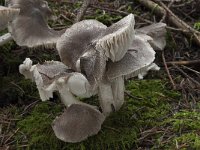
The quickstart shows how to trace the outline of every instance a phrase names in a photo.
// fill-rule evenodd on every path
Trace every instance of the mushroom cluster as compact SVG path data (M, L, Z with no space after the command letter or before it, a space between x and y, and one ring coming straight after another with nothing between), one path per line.
M52 126L56 136L63 141L75 143L84 140L88 137L98 133L106 117L112 112L120 109L124 102L124 80L137 76L139 79L143 79L149 70L159 70L159 67L154 63L155 55L155 50L162 50L166 45L165 36L166 31L164 23L158 23L138 29L134 29L135 22L133 13L127 16L109 27L96 20L84 20L74 24L65 31L55 31L48 26L47 21L51 14L51 12L46 2L42 0L10 0L8 3L8 9L13 9L20 10L20 14L13 19L9 24L9 30L14 40L21 46L34 47L42 45L46 47L51 46L55 44L59 54L61 61L47 61L42 64L33 65L31 59L27 58L19 67L19 71L27 78L35 82L40 95L41 100L45 101L52 97L54 91L58 91L62 101L65 105L66 109L63 114L59 116L53 121ZM89 97L93 95L98 95L101 109L100 111L97 106L90 105L80 101L75 97L80 97L84 98Z

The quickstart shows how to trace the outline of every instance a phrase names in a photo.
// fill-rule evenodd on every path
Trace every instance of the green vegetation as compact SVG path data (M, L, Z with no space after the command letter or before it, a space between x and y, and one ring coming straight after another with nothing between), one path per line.
M126 96L126 101L122 108L117 112L114 113L106 119L99 134L91 137L81 143L73 144L64 143L56 138L51 127L51 122L57 115L63 111L63 106L59 103L45 102L41 102L34 107L30 114L20 118L20 119L17 123L17 128L20 128L20 131L26 135L29 150L30 149L73 149L97 149L101 150L114 149L120 149L124 150L138 147L140 144L140 135L141 129L150 129L156 126L167 123L168 118L166 116L170 113L171 107L169 103L171 101L179 101L180 95L176 92L166 89L163 82L159 80L149 80L137 81L131 80L127 82L127 88L135 98L130 97ZM21 133L17 133L15 137L17 141L19 147L20 145L21 139L19 139ZM173 122L170 119L168 122L169 123ZM155 138L159 138L156 134ZM98 99L93 99L94 102Z
M199 31L200 31L200 22L196 22L194 25L194 28Z

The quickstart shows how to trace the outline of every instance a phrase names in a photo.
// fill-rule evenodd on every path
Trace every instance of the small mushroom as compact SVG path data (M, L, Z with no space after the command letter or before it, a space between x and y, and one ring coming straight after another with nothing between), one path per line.
M32 47L43 46L48 47L52 47L57 41L64 32L65 31L56 31L49 27L47 23L47 20L52 14L47 2L43 0L9 0L7 5L11 8L15 8L20 9L20 13L19 14L9 25L9 31L14 39L18 45L23 46Z
M90 136L97 134L100 131L102 123L104 122L105 118L103 114L97 110L85 105L77 104L73 104L69 106L62 115L56 118L53 122L52 127L56 136L63 141L73 143L80 142L86 139Z
M9 21L11 21L19 14L20 10L15 8L9 8L2 6L0 6L0 30L2 30L7 27Z
M164 23L156 23L142 28L136 29L136 34L142 34L140 33L144 34L149 35L153 40L150 41L150 43L154 50L163 50L166 45L166 41L165 37L166 31L166 24Z
M77 100L74 96L75 95L81 97L89 97L94 94L95 91L92 90L86 78L80 73L74 72L74 71L70 69L62 63L57 61L46 61L46 62L42 64L32 65L32 61L28 58L26 58L24 62L19 67L19 72L24 75L27 79L30 79L36 83L40 96L40 98L44 101L48 100L48 99L53 97L53 93L54 91L58 91L61 95L61 99L66 106L67 106L74 103L79 103L83 104L83 103Z
M139 35L135 35L135 37L131 46L125 55L120 61L116 62L109 62L107 68L108 68L106 74L109 80L111 80L121 76L125 76L127 78L133 77L137 76L146 71L148 71L148 69L152 64L155 58L155 52L151 46L148 41L152 40L152 38L146 35L140 34L142 35L137 34Z

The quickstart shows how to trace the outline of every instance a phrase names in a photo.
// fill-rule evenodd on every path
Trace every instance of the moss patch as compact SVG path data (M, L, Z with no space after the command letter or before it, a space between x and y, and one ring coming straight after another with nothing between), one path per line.
M106 120L103 125L101 130L98 135L93 136L82 142L74 144L65 143L61 141L56 138L51 127L51 123L56 116L63 111L63 105L50 102L40 102L28 115L21 118L17 124L17 128L20 128L20 131L25 134L27 139L28 149L67 149L65 150L71 149L75 150L84 149L100 149L98 150L117 149L124 150L129 149L136 148L140 147L141 130L145 130L150 129L163 123L170 111L171 107L168 101L174 100L174 101L178 100L180 95L176 92L170 91L166 88L161 80L154 80L132 81L132 80L127 82L127 88L135 98L126 95L126 100L124 105L119 111L112 114ZM15 136L18 141L18 147L23 140L19 138L20 133Z

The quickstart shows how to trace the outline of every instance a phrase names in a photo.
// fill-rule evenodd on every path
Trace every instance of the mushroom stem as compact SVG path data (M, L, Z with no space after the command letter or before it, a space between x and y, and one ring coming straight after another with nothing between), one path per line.
M111 83L107 82L101 82L99 85L99 100L103 113L105 116L109 116L109 114L115 110L114 101L113 93L111 85Z
M114 80L111 86L112 88L113 96L115 104L114 103L115 110L119 110L123 104L124 102L124 93L125 89L124 84L124 78L121 76L115 79Z
M111 112L116 111L120 109L124 102L124 93L125 89L124 84L124 78L121 76L117 78L110 82L108 81L104 81L99 84L99 99L102 110L104 115L107 116L111 113Z
M8 33L0 37L0 46L1 46L7 43L12 40L12 37L10 33Z
M83 105L88 106L94 109L97 109L97 106L90 105L80 101L77 99L75 97L71 92L69 89L69 87L68 87L66 82L61 80L58 80L59 83L61 87L57 86L60 88L58 89L61 99L61 100L66 107L67 107L73 104L79 104Z
M76 104L80 103L72 94L68 89L62 88L63 89L59 89L59 93L60 93L61 100L64 104L64 105L68 106L72 104Z

